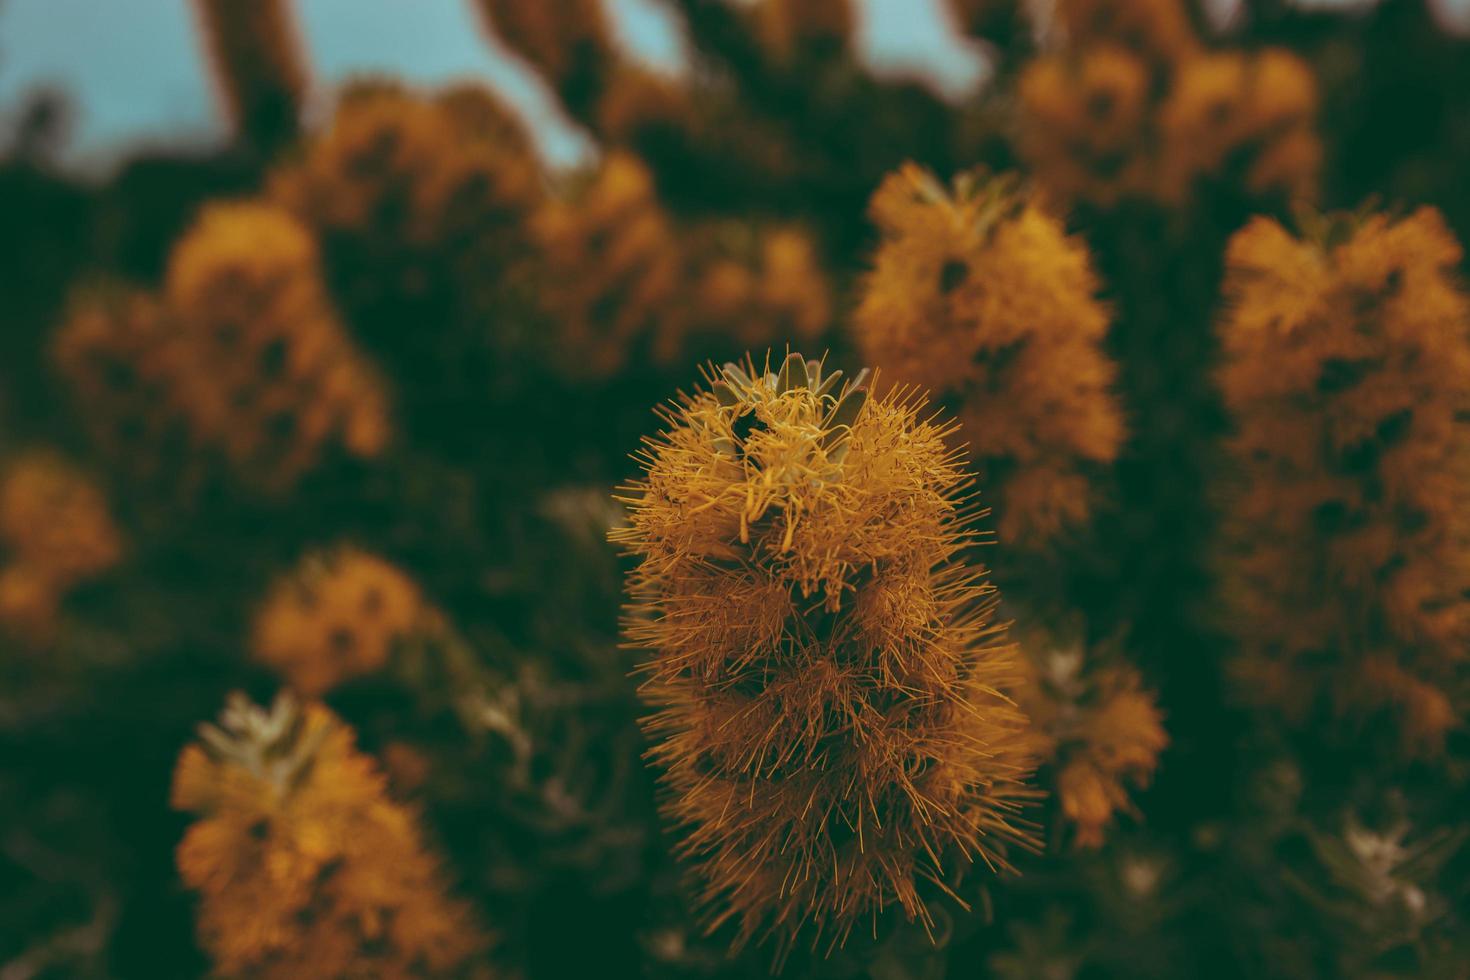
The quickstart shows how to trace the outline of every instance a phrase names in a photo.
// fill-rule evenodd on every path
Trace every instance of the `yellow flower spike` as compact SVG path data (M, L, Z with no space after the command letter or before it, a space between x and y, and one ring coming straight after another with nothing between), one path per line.
M1260 217L1235 235L1228 248L1219 382L1234 428L1227 445L1237 474L1225 504L1221 562L1231 615L1242 648L1236 671L1245 697L1305 722L1319 697L1349 718L1384 712L1398 718L1406 752L1433 755L1456 722L1451 703L1470 630L1470 341L1470 299L1455 275L1463 252L1437 211L1426 207L1402 219L1371 213L1307 220L1312 236L1297 239L1275 222Z
M1315 81L1309 68L1294 55L1276 48L1256 53L1220 52L1194 59L1181 66L1169 94L1158 110L1161 179L1167 199L1183 200L1199 178L1221 174L1229 161L1246 157L1245 189L1259 195L1278 193L1293 199L1309 198L1314 192L1321 149L1313 127L1317 98Z
M1050 190L1065 199L1088 199L1107 204L1145 189L1149 174L1147 129L1150 105L1150 80L1146 64L1134 53L1114 45L1096 45L1074 57L1056 55L1039 58L1028 64L1021 75L1019 93L1023 111L1020 144L1022 153Z
M932 927L935 902L951 895L959 870L976 861L1004 870L1006 846L1027 840L1018 815L1032 763L1024 716L998 690L1013 683L1018 666L994 616L995 590L961 557L976 536L971 491L942 424L920 420L921 400L900 390L869 398L865 373L844 384L839 374L792 353L776 368L730 364L666 413L668 427L643 456L644 477L625 491L630 521L611 536L641 561L628 583L627 640L649 653L642 695L655 711L646 723L670 798L665 812L683 835L680 851L699 875L712 929L731 923L738 943L768 939L780 960L798 940L833 949L857 926L889 913Z
M789 224L724 220L679 224L660 201L649 166L631 152L610 151L589 179L546 203L532 224L545 271L543 309L549 320L559 368L579 380L609 378L638 360L665 367L712 355L725 356L748 345L786 344L812 339L826 330L833 320L833 287L813 237L805 229Z
M1019 150L1038 179L1056 199L1111 208L1125 201L1144 200L1175 207L1187 204L1202 182L1229 181L1245 194L1289 201L1314 197L1322 150L1313 125L1318 101L1314 77L1304 61L1281 49L1212 51L1202 47L1179 0L1062 0L1056 5L1048 50L1025 66L1019 81Z
M697 323L697 339L752 348L814 340L831 324L833 308L832 287L810 234L795 226L714 222L692 228L688 234L691 256L686 276L691 319Z

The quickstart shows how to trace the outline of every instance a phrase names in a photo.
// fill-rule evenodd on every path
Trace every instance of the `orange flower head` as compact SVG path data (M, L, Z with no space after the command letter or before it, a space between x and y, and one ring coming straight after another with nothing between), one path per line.
M387 664L394 645L424 626L429 610L414 581L383 559L350 547L307 556L298 567L275 583L256 613L251 643L253 656L280 672L296 690L308 697L320 696L348 679L379 670Z
M781 325L776 329L791 340L811 340L825 329L831 320L833 302L830 283L824 270L815 244L807 234L793 227L777 227L765 231L761 236L761 279L758 291L760 309L768 311L767 318ZM751 344L747 330L741 339Z
M1018 665L994 617L995 591L962 557L974 537L967 482L944 426L920 419L921 402L896 391L871 399L866 388L793 354L775 372L728 364L709 386L667 410L668 427L643 453L644 477L628 489L629 523L612 535L641 561L629 580L628 640L649 653L643 697L656 710L647 725L669 794L666 814L682 831L681 852L699 875L714 927L732 922L738 944L757 937L773 940L781 957L801 935L836 947L858 923L874 923L885 909L930 924L930 900L952 892L958 871L976 859L1005 868L1004 847L1026 837L1015 819L1031 764L1025 719L998 690L1013 679Z
M883 234L852 323L862 356L903 381L926 388L955 405L964 436L993 493L1001 538L1007 543L1046 544L1065 528L1083 523L1093 510L1098 472L1116 458L1124 436L1121 411L1111 390L1116 368L1102 347L1110 316L1096 297L1099 286L1085 247L1009 178L964 174L948 189L930 174L911 165L888 177L875 195L870 209Z
M1126 201L1151 201L1174 207L1188 203L1203 179L1234 187L1247 196L1289 200L1310 198L1315 194L1322 148L1313 124L1317 105L1316 82L1304 61L1281 49L1208 51L1201 47L1178 0L1062 0L1056 10L1062 44L1026 64L1020 76L1019 152L1049 192L1062 201L1079 201L1110 209Z
M235 694L216 725L200 726L200 741L185 748L175 770L171 804L197 816L178 847L177 864L184 883L199 894L197 931L219 974L228 976L345 978L367 976L394 978L457 975L486 945L466 905L448 896L437 862L424 846L414 813L388 798L385 781L373 760L355 749L352 730L319 704L298 705L284 693L268 711Z
M52 348L60 370L70 383L99 444L138 474L178 469L193 477L215 462L250 486L273 492L290 488L335 445L356 457L373 458L385 450L391 431L386 395L380 380L346 332L329 300L312 234L288 213L261 201L210 204L171 251L164 288L159 296L113 286L77 296Z
M1246 177L1246 190L1255 195L1279 194L1295 200L1310 200L1315 197L1322 164L1323 149L1315 125L1319 101L1315 76L1303 60L1282 49L1267 49L1254 56L1251 94L1247 107L1246 132L1254 150Z

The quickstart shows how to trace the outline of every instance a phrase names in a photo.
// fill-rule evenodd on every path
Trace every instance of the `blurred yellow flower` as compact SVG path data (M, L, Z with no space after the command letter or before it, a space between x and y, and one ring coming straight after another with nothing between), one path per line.
M1148 200L1173 206L1188 203L1201 181L1223 182L1248 197L1309 200L1315 193L1322 151L1314 126L1318 100L1315 79L1304 61L1282 49L1208 51L1202 46L1178 0L1062 0L1055 9L1062 42L1026 65L1020 76L1019 151L1047 189L1063 201L1082 201L1109 208L1128 200Z
M158 468L168 452L216 457L245 482L270 491L286 490L318 463L333 442L354 456L372 458L385 450L390 434L387 400L381 380L358 351L335 312L323 282L315 239L291 214L266 203L249 201L209 205L171 252L164 287L158 299L113 288L79 298L56 338L55 353L103 444L121 458L142 457L142 469Z
M1462 250L1436 210L1425 208L1399 220L1382 214L1317 219L1304 215L1310 235L1297 239L1275 222L1259 217L1232 238L1227 256L1226 313L1219 327L1224 356L1218 379L1235 428L1228 443L1236 478L1226 499L1222 563L1242 653L1238 668L1246 695L1304 721L1324 694L1340 713L1361 714L1392 708L1410 750L1435 752L1457 717L1447 704L1470 632L1470 522L1470 300L1456 276Z
M346 547L306 556L297 567L277 581L255 613L251 643L252 655L276 670L304 696L320 696L348 679L377 671L387 664L394 645L425 625L433 615L412 579L385 560L354 548Z
M1040 629L1031 626L1017 633L1024 652L1025 679L1015 690L1016 701L1031 719L1041 755L1051 767L1061 813L1074 830L1077 847L1100 847L1117 812L1134 812L1128 789L1147 786L1169 741L1153 694L1143 688L1139 673L1125 662L1100 661L1080 644L1061 644Z
M424 847L414 813L388 798L384 779L371 758L355 750L353 731L318 703L301 707L283 694L268 711L235 694L216 725L201 725L200 741L183 749L174 774L172 806L197 815L176 852L183 883L199 893L198 936L221 975L258 977L387 978L458 975L484 950L485 940L466 905L449 897L436 861Z
M926 172L910 165L884 180L869 209L883 234L852 322L862 356L901 382L913 384L951 402L963 425L961 434L982 471L982 484L995 511L1002 540L1009 544L1043 545L1088 519L1096 502L1095 480L1101 468L1115 460L1124 436L1122 414L1112 390L1116 368L1103 346L1110 316L1097 297L1099 287L1086 247L1008 178L963 174L950 189Z

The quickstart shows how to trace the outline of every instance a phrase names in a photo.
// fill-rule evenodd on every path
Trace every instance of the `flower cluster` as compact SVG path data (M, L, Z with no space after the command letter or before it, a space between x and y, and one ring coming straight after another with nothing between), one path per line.
M920 402L895 393L869 399L867 390L793 354L775 372L728 365L710 386L668 410L666 432L647 446L644 478L628 489L629 524L613 533L641 562L629 581L628 640L651 653L643 695L656 712L647 723L670 795L666 814L683 831L682 852L700 874L714 926L733 921L738 941L770 937L782 953L802 934L835 947L862 921L876 926L885 908L931 926L930 898L953 893L957 870L977 859L1003 869L1005 845L1025 837L1015 818L1031 763L1025 717L999 691L1017 678L1016 654L993 617L996 592L962 556L974 539L965 474L942 425L919 420Z
M701 344L729 349L741 344L762 345L812 339L831 321L831 291L812 240L795 226L680 226L662 206L646 165L629 153L613 152L582 191L550 202L537 217L536 226L548 286L542 293L558 345L570 358L567 371L604 378L642 357L664 365L698 356Z
M1030 718L1053 777L1062 817L1074 828L1078 847L1099 847L1116 812L1132 812L1128 786L1142 787L1149 783L1168 740L1153 694L1144 689L1137 671L1126 663L1092 662L1080 644L1061 645L1036 631L1028 631L1019 638L1026 655L1027 676L1016 692L1016 700Z
M775 343L810 342L820 335L831 322L833 299L823 266L812 238L797 226L741 223L726 223L690 233L694 268L686 273L688 295L683 300L697 317L700 333L742 349L760 349Z
M1237 479L1225 507L1224 573L1242 648L1240 671L1250 696L1304 720L1324 695L1341 714L1393 709L1408 747L1434 751L1464 712L1450 697L1470 631L1470 301L1455 275L1463 253L1436 210L1424 208L1400 220L1380 214L1309 220L1306 237L1297 238L1273 220L1257 219L1231 239L1225 288L1229 308L1219 328L1225 358L1218 379L1235 428L1228 444Z
M658 202L649 171L635 156L615 152L607 157L587 187L565 199L554 199L535 217L537 238L553 288L546 290L544 300L561 336L561 346L580 368L595 377L613 374L634 355L635 344L644 344L647 355L664 362L674 356L688 329L688 312L673 301L680 283L680 253L672 221Z
M0 552L6 560L0 571L0 627L31 643L42 646L55 632L58 603L69 589L113 567L122 557L122 540L101 490L85 475L63 459L47 452L35 452L10 461L0 479Z
M524 251L523 225L542 195L541 179L527 136L516 119L491 96L476 88L452 88L434 97L419 96L392 84L369 83L347 90L328 124L310 140L300 158L280 167L270 176L270 195L317 232L333 270L356 269L358 274L338 284L349 307L372 302L388 287L408 296L425 293L438 284L431 279L442 255L462 257L462 267L451 268L454 289L472 291L476 280L499 274Z
M1067 200L1084 200L1107 207L1129 198L1153 198L1172 205L1186 201L1202 178L1229 177L1252 196L1310 197L1314 190L1322 150L1313 126L1317 103L1316 81L1303 61L1283 50L1209 51L1200 45L1178 0L1063 0L1056 11L1062 49L1033 60L1020 79L1023 155L1053 192Z
M120 457L138 456L153 463L167 450L214 454L244 480L267 490L287 489L320 461L333 441L355 457L370 458L382 453L390 434L384 388L338 320L322 280L315 239L285 211L259 202L210 205L172 251L161 296L106 290L79 301L56 339L56 356L100 442Z
M320 696L348 679L377 671L387 664L394 645L428 623L434 615L411 577L382 559L349 546L309 555L273 585L255 614L251 644L253 656L278 671L297 692L309 697Z
M909 165L887 179L874 196L869 210L883 234L852 323L863 359L952 403L963 424L962 434L982 471L982 479L1005 543L1045 544L1066 528L1083 524L1094 510L1097 476L1117 457L1124 435L1122 413L1111 389L1117 369L1103 348L1110 317L1096 296L1099 287L1085 244L1068 237L1061 223L1007 179L962 174L950 190L925 171Z
M280 978L311 976L327 978L449 976L472 975L466 963L486 946L466 906L448 896L437 863L425 848L414 813L388 798L385 781L373 760L355 749L353 731L318 703L301 707L283 694L268 711L235 694L223 712L219 726L201 725L199 742L185 748L175 769L172 806L198 815L177 849L177 863L185 884L200 894L197 930L220 975Z

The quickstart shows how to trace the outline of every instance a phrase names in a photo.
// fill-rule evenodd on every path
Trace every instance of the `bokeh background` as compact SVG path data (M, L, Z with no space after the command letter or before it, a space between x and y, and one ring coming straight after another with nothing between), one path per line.
M658 808L630 652L618 645L626 559L606 539L624 517L612 494L637 471L629 456L660 424L652 407L697 384L706 361L798 345L853 373L865 341L854 325L883 236L866 209L881 181L910 159L948 179L971 168L1019 174L1091 262L1129 435L1099 474L1097 512L1052 548L986 549L1010 617L1037 665L1083 664L1077 688L1035 708L1038 717L1094 719L1122 702L1138 708L1135 754L1115 752L1104 812L1083 831L1058 778L1069 760L1103 758L1084 726L1057 737L1038 775L1037 852L1017 855L1018 877L966 879L967 911L947 914L939 943L898 921L829 960L797 951L787 974L881 978L1470 977L1470 771L1464 670L1445 686L1438 753L1405 752L1401 716L1345 720L1321 690L1253 698L1234 669L1251 629L1228 617L1218 553L1224 495L1236 476L1220 445L1231 424L1215 389L1226 243L1259 214L1306 236L1317 213L1437 210L1462 244L1470 232L1470 0L1116 0L1146 19L1177 7L1205 50L1287 50L1310 71L1310 157L1299 181L1253 186L1254 141L1176 194L1145 183L1114 194L1115 159L1080 193L1045 149L1019 81L1034 63L1078 55L1045 31L1054 3L855 0L836 44L818 28L791 51L728 27L744 0L604 0L592 83L557 77L537 54L498 35L470 0L296 0L293 11L306 79L290 126L238 126L190 0L0 0L0 474L25 474L0 495L0 572L24 570L40 526L87 552L54 597L18 573L0 584L0 977L200 977L217 968L176 849L198 816L170 804L176 759L236 689L265 704L286 685L323 698L387 775L383 793L412 812L451 892L490 937L473 962L443 975L708 977L769 975L768 949L730 950L728 931L705 935ZM287 302L254 315L341 356L343 397L366 416L278 472L232 456L234 430L182 448L149 429L163 398L108 402L87 357L68 359L57 337L122 336L164 307L178 322L210 320L174 296L189 242L231 291L310 268L307 313ZM272 613L330 654L336 634L278 597L301 585L381 589L415 611L399 633L357 623L357 642L392 648L382 664L316 684L266 638ZM405 166L404 183L465 180L469 205L392 201L344 219L323 203L350 181L345 118L381 98L404 143L431 150ZM234 418L211 393L237 381L231 356L214 351L191 409ZM318 404L297 392L288 397L288 449ZM833 4L761 1L804 25ZM267 199L292 218L210 208ZM1335 677L1357 668L1344 652L1319 668ZM939 392L943 411L964 411L962 396Z

